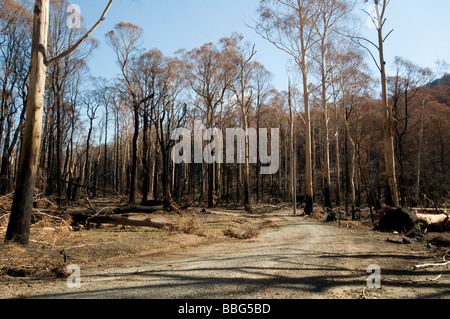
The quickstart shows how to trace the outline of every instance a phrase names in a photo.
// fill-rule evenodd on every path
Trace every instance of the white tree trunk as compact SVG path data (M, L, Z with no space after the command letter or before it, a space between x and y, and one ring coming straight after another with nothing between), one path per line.
M27 115L23 137L23 141L17 178L15 193L10 220L6 237L6 241L11 241L19 243L23 245L28 245L29 241L31 218L31 214L40 150L40 144L42 127L46 74L47 68L45 64L45 53L47 46L49 19L49 0L35 0L31 59L30 80L27 104Z

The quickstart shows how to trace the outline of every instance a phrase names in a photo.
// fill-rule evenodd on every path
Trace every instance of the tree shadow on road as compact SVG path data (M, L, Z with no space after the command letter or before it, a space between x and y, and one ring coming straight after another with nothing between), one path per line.
M449 268L415 271L410 268L411 262L417 262L426 258L392 254L388 255L328 254L313 257L331 260L326 264L315 264L312 257L307 263L297 264L284 255L272 255L267 261L278 266L263 267L252 264L246 256L227 258L213 257L202 259L202 263L222 264L222 267L197 266L200 261L196 259L178 262L163 269L138 272L134 271L116 274L95 275L96 282L94 286L87 276L82 278L86 283L82 290L75 290L37 296L32 298L73 298L77 299L96 298L115 299L119 298L136 299L250 299L258 298L273 299L307 299L328 298L334 289L363 291L367 284L368 273L364 261L371 260L380 260L382 272L382 284L385 292L394 289L414 289L420 298L449 298L450 286L449 280L435 281L430 280L439 276L446 278L450 275ZM383 260L398 259L395 264L404 263L402 268L383 267ZM356 269L340 262L355 259L363 262ZM394 294L384 296L389 299L402 298ZM98 288L99 282L105 282L105 288ZM252 258L268 258L266 254Z

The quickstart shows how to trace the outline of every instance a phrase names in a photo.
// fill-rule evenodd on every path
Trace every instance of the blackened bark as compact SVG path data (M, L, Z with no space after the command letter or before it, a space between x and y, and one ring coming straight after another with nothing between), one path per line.
M135 204L137 199L136 190L137 192L137 170L138 160L137 155L138 149L139 127L139 106L137 102L134 102L133 110L134 112L134 133L132 143L132 163L130 175L130 189L129 204Z

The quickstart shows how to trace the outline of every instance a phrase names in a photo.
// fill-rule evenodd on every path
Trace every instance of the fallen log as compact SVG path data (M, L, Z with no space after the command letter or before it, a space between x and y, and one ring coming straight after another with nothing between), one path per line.
M91 209L87 209L73 210L66 211L63 213L71 216L75 217L83 215L105 214L114 215L121 215L134 213L145 214L152 214L163 210L162 206L153 207L135 206L126 206L128 207L108 208L97 209L95 210ZM53 212L51 211L53 210L38 209L38 211L45 213Z
M428 225L437 224L445 222L448 218L448 216L444 214L433 215L429 214L416 214L417 218L418 218L419 222L422 222Z
M143 227L161 228L168 225L155 223L148 220L144 221L134 220L123 218L114 217L114 215L125 215L134 213L145 214L151 214L163 210L163 206L147 207L137 205L114 208L105 208L101 209L95 208L89 203L90 209L85 209L59 212L55 210L47 209L34 209L41 214L48 214L54 216L69 216L71 221L72 226L84 225L88 227L90 223L99 224L107 224L124 225Z
M154 222L150 219L140 220L136 220L122 217L102 216L94 216L87 219L88 223L103 224L121 225L126 226L144 227L148 227L160 229L167 227L171 227L173 225L166 223L162 223Z
M133 206L119 207L111 210L113 213L118 215L123 214L133 213L150 214L160 211L161 211L165 210L163 206L145 206L135 205Z
M447 215L443 214L436 215L428 214L416 214L417 219L420 224L422 228L426 229L430 232L444 232L450 230L450 219Z
M103 208L99 209L99 208L94 209L93 207L88 209L73 210L69 210L61 212L70 215L97 214L105 214L118 215L135 213L144 214L152 214L164 210L163 206L155 206L149 207L137 205L129 206L113 208ZM36 211L41 213L54 214L59 211L55 209L33 209Z
M448 213L447 209L443 209L429 208L412 208L411 210L419 214L421 213L430 214L448 214Z
M155 200L146 200L148 201L144 201L139 205L142 206L149 207L160 206L164 205L164 202L163 201Z

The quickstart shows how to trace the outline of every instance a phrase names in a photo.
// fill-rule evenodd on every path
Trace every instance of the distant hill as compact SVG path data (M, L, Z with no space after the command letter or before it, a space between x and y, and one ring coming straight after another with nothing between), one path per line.
M441 78L436 80L431 83L431 88L433 88L439 85L446 86L450 86L450 74L446 74Z

